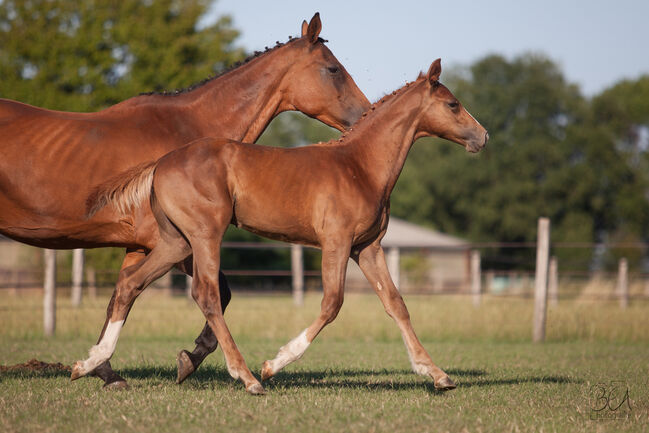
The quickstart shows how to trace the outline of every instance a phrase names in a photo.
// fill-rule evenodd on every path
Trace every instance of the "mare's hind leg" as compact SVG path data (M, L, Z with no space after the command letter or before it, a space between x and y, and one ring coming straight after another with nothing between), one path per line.
M195 340L195 349L191 352L182 349L177 356L177 384L181 383L194 372L208 355L216 350L218 342L208 322L207 321L201 333ZM223 273L219 270L219 288L222 312L224 312L231 299L231 292L226 279ZM193 257L189 256L180 268L189 275L193 275Z
M402 334L414 372L433 377L435 389L448 390L457 387L446 373L434 364L430 356L417 338L411 323L409 313L402 298L391 279L379 239L360 251L358 256L353 256L383 304L387 314L395 320Z
M171 229L176 232L165 233L161 225L161 239L158 244L146 258L122 271L116 288L111 315L98 344L92 347L89 352L89 358L83 361L76 362L73 367L71 378L73 380L91 373L100 365L109 360L114 352L121 329L135 299L149 284L157 279L190 254L189 246L183 237L171 225Z
M344 295L344 283L348 258L350 251L351 242L341 241L340 242L322 247L322 272L323 294L320 314L316 320L298 336L281 348L274 359L265 361L262 366L262 380L267 380L290 363L299 360L310 344L324 327L335 319L343 303Z
M115 373L109 361L105 361L96 368L91 374L98 377L104 381L104 388L109 389L124 389L128 388L128 384L122 377ZM135 250L127 249L126 255L120 269L120 276L123 275L122 271L127 268L141 261L146 257L143 250ZM112 296L107 309L107 316L98 340L97 343L98 345L101 341L112 316L113 309L115 305L117 290L116 288Z

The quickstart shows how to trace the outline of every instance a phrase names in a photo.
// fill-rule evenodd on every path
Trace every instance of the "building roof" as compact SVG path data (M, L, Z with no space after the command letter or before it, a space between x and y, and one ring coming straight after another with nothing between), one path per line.
M468 241L417 225L398 218L390 217L387 231L381 243L382 246L386 248L394 247L405 248L414 248L467 249L471 246Z

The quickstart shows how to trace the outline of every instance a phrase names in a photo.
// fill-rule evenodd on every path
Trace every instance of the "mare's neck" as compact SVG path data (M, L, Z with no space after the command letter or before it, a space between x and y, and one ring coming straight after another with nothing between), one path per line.
M421 111L422 94L420 89L416 89L423 83L413 83L409 87L400 90L398 94L376 104L375 109L370 111L366 118L354 125L347 138L357 164L365 171L379 193L384 199L388 199L404 166L407 155L413 143L422 134L418 134L419 118Z
M266 53L186 93L174 96L156 95L147 95L140 98L156 98L152 101L158 110L170 110L176 119L183 118L191 125L196 138L208 136L217 136L245 142L255 142L275 116L287 108L282 106L281 84L292 63L292 51L290 46L282 46Z

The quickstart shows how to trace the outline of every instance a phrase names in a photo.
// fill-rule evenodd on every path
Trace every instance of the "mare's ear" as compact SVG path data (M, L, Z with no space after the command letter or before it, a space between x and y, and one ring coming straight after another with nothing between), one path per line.
M322 26L320 19L319 12L316 12L312 18L308 26L305 20L302 24L302 36L306 36L308 40L312 43L317 43L318 39Z
M438 81L441 74L441 59L437 58L431 65L428 71L427 76L428 82L432 84Z

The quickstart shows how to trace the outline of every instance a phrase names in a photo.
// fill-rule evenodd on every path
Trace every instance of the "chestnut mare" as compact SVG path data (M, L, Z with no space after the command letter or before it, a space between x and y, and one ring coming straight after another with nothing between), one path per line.
M323 298L319 317L297 337L281 348L274 359L263 363L261 380L270 378L292 361L299 359L323 327L335 319L343 303L343 288L348 257L357 262L391 316L400 328L414 371L419 374L431 376L437 389L452 389L456 385L432 360L415 335L406 307L389 274L380 243L388 225L389 198L413 142L422 136L438 136L459 143L471 152L478 152L488 141L488 133L462 106L446 87L438 82L442 64L438 58L431 66L427 74L382 100L337 143L289 149L271 148L221 139L205 138L165 156L139 171L126 174L122 184L108 184L96 195L90 214L105 206L122 209L146 205L140 197L149 197L162 239L143 261L123 270L117 288L118 296L133 296L193 252L194 264L193 296L221 344L229 374L243 381L248 392L261 395L265 390L247 367L225 323L222 312L218 276L221 240L227 226L231 224L270 238L322 248ZM114 309L104 339L91 349L89 359L74 364L72 376L83 373L87 365L102 362L111 357L128 309ZM135 191L136 195L124 194L125 190Z
M117 174L140 164L155 160L167 153L201 137L216 136L253 142L260 136L273 117L286 110L298 110L340 130L345 130L371 105L346 71L319 37L321 22L317 12L309 23L302 23L302 36L251 58L241 65L188 91L169 94L152 94L135 97L96 113L72 113L51 111L8 100L0 100L0 233L21 242L45 248L68 248L118 246L129 248L122 269L132 265L145 257L145 253L154 248L160 235L148 205L125 216L109 210L86 219L86 200L94 188ZM180 382L218 345L207 323L199 337L189 366L185 365L179 375ZM95 371L108 385L126 386L126 382L106 363ZM114 308L123 309L121 298L113 293L100 341ZM231 296L226 281L221 277L223 309ZM180 268L191 274L192 266L190 257Z

